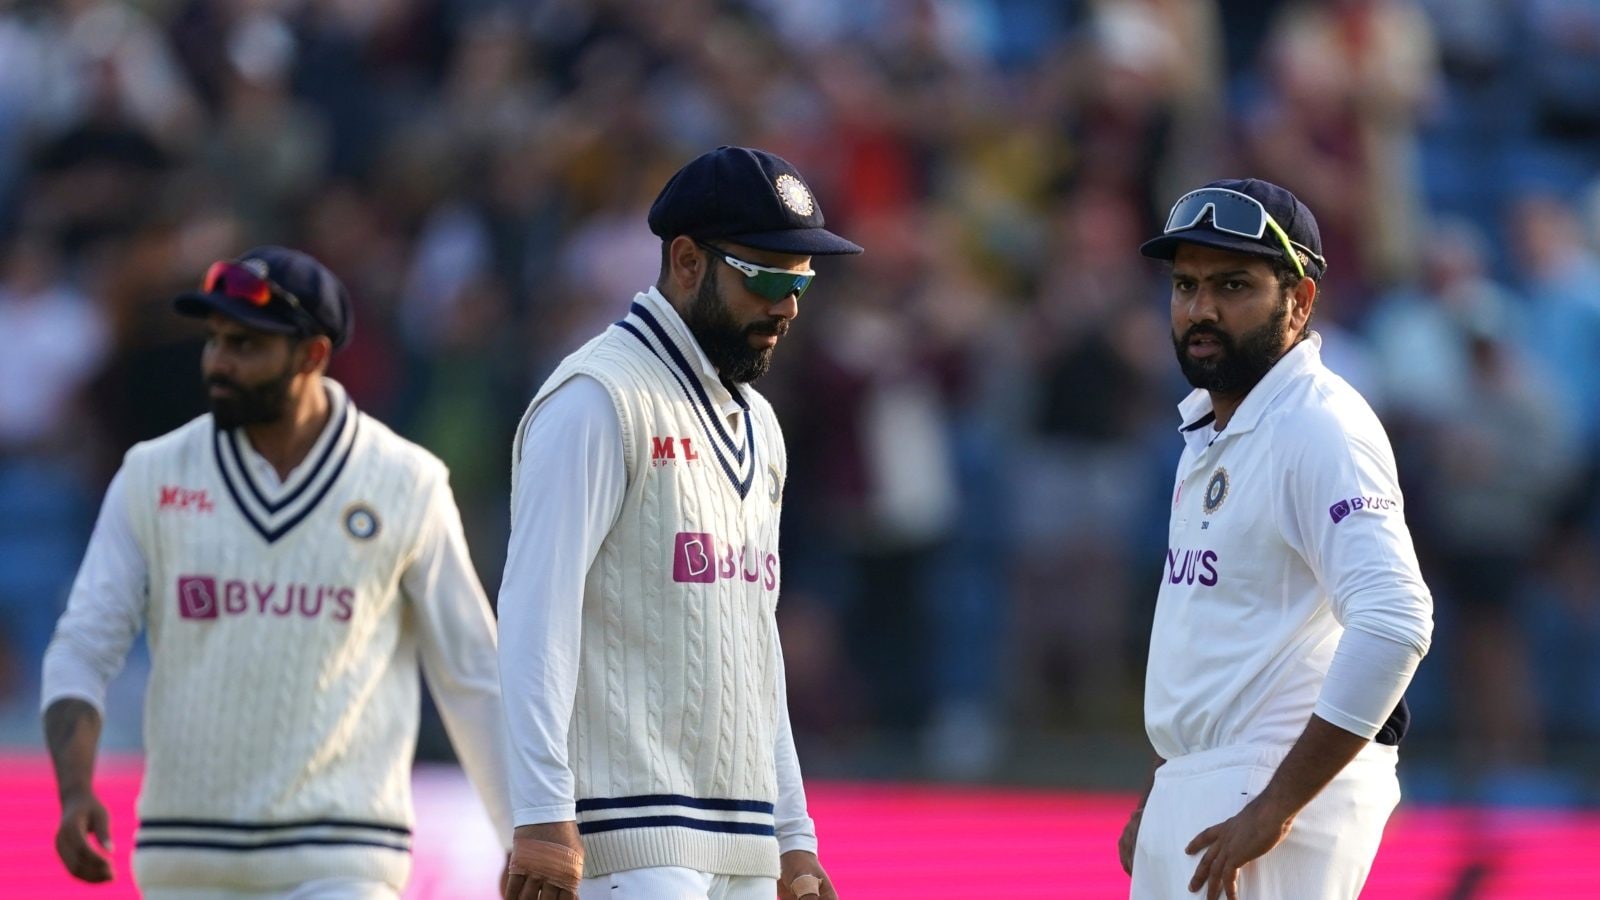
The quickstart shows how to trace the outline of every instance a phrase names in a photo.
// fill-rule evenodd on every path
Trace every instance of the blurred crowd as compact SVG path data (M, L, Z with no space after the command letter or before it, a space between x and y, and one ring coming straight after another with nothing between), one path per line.
M196 327L169 310L212 261L269 241L307 249L344 278L357 303L356 337L332 368L357 402L448 462L476 561L492 596L505 552L510 432L542 376L654 280L660 251L643 218L658 187L684 160L724 142L770 148L806 172L833 228L869 248L859 259L826 261L762 389L787 427L793 490L786 496L784 628L793 715L810 768L849 775L1093 781L1096 757L1140 759L1143 654L1162 556L1183 383L1171 351L1164 271L1136 254L1179 192L1217 177L1261 176L1292 188L1318 214L1330 267L1315 318L1328 362L1370 398L1394 440L1414 534L1437 605L1437 639L1410 694L1421 792L1496 800L1600 803L1600 295L1600 4L1585 0L22 0L0 11L0 722L0 741L35 743L37 667L110 476L126 448L203 412ZM136 684L112 716L137 723Z

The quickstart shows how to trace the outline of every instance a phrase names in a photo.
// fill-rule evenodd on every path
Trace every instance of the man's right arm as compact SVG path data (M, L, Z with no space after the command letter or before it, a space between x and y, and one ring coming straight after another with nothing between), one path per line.
M576 824L574 780L566 746L578 680L583 594L588 570L619 513L627 483L619 420L607 389L590 377L579 375L557 389L538 408L527 424L513 492L512 529L498 602L500 673L510 747L509 772L514 830L513 872L506 896L527 895L516 872L519 851L546 842L581 850Z
M147 563L131 527L124 479L120 471L108 488L94 532L62 616L44 659L41 702L46 740L54 768L63 813L56 839L57 852L72 875L93 883L112 878L111 860L88 841L88 834L94 834L103 848L110 849L108 814L93 792L92 780L107 684L123 666L129 646L142 626L147 576Z

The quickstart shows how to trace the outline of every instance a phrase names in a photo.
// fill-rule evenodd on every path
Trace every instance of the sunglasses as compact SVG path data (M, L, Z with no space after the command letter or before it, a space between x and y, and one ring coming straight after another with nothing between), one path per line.
M302 324L309 324L312 320L296 296L246 266L230 261L217 261L209 267L202 283L202 292L219 294L247 301L257 307L266 307L275 296L285 302Z
M1284 230L1255 198L1235 191L1219 188L1205 188L1184 195L1173 205L1163 233L1169 234L1194 228L1202 222L1208 210L1211 214L1211 226L1214 230L1259 241L1268 229L1272 230L1301 277L1306 275L1298 250L1316 261L1325 271L1327 262L1321 256L1292 241Z
M780 303L792 294L798 300L808 289L816 273L809 269L803 272L757 265L729 255L717 247L697 240L698 245L721 258L724 262L744 275L744 286L751 292L772 303Z

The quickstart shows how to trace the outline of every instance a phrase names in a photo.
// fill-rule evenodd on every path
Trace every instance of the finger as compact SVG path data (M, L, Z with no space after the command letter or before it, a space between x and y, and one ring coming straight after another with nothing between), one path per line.
M109 880L111 875L109 862L90 845L85 834L80 830L77 823L65 823L58 832L56 844L58 855L71 875L81 880L89 882L101 882Z
M512 874L508 873L504 879L502 895L505 900L519 900L527 877L522 874Z
M1237 869L1232 869L1229 863L1219 859L1213 863L1211 874L1207 886L1207 900L1220 900L1224 894L1225 885L1232 874L1236 873Z
M108 813L103 806L97 806L90 814L89 824L99 844L107 851L112 850L112 841Z
M1225 883L1227 900L1238 900L1238 890L1239 874L1237 869Z
M1212 867L1218 853L1218 846L1213 844L1205 853L1198 864L1188 886L1189 892L1198 892L1208 881Z
M1198 834L1185 848L1185 854L1192 855L1212 844L1217 840L1221 828L1220 824L1209 827Z

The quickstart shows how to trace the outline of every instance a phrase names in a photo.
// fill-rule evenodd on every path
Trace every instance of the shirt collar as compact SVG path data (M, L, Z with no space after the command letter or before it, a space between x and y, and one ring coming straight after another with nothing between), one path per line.
M653 286L635 296L634 302L647 310L662 327L664 333L691 364L707 392L708 397L724 415L736 413L744 408L723 383L717 371L672 303Z
M1320 350L1322 338L1314 331L1289 350L1248 393L1224 429L1230 434L1241 434L1254 429L1272 400L1295 378L1321 365ZM1209 421L1214 411L1209 393L1202 389L1195 389L1178 406L1181 421L1180 432L1191 432L1201 424L1202 419Z
M349 401L346 391L335 381L325 376L321 379L329 402L329 416L320 434L301 462L280 480L274 466L254 448L249 439L247 430L242 427L233 429L241 450L239 458L250 470L250 474L263 484L275 487L279 485L292 483L310 461L320 460L328 443L336 439L336 433L343 422L342 411Z

